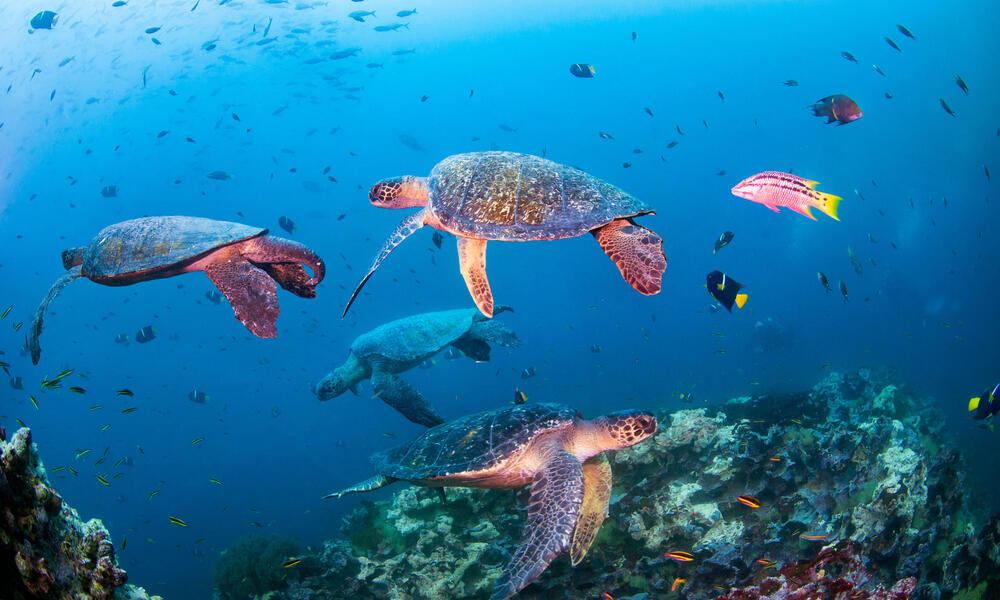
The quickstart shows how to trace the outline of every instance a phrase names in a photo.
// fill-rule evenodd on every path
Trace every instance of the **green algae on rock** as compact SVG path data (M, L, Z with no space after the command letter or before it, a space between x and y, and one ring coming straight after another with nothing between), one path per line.
M69 506L50 485L28 428L21 428L8 441L0 439L0 580L8 597L29 600L35 599L68 598L83 600L157 600L157 596L150 598L143 589L126 584L127 573L118 566L110 535L99 520L82 521L76 510Z

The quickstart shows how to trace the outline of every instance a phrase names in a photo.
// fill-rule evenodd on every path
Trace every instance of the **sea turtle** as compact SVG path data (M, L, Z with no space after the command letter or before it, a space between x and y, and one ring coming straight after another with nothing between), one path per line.
M396 246L424 225L457 235L460 270L475 302L484 315L492 316L493 299L485 270L485 249L488 241L525 241L569 238L591 232L607 255L616 263L626 281L642 294L651 295L659 292L666 261L660 236L634 222L635 217L653 213L653 209L616 187L579 170L531 155L492 151L453 155L439 162L428 177L403 176L382 180L370 188L369 201L376 206L390 208L424 207L403 220L385 243L351 297L344 311L345 315L365 283Z
M603 452L629 447L650 437L658 430L655 416L647 412L627 410L584 421L575 410L560 404L539 403L518 405L470 415L429 429L406 444L372 456L378 474L363 482L326 496L330 498L377 489L399 480L430 487L518 488L532 485L522 539L495 586L491 600L503 600L517 593L539 576L556 556L568 550L574 567L583 559L607 514L611 490L611 468Z
M300 297L311 298L316 296L315 287L325 276L325 264L313 251L299 243L267 235L269 230L235 223L188 216L163 216L133 219L105 227L85 246L64 250L62 254L63 266L68 272L55 282L34 313L28 342L33 363L37 365L40 355L39 338L48 306L66 285L81 277L109 286L121 286L202 270L229 301L237 318L257 337L276 337L275 322L279 313L275 282ZM303 267L303 263L313 271L311 278Z
M508 347L518 347L521 343L518 337L500 321L484 318L475 307L414 315L384 324L356 338L352 344L346 362L327 374L314 390L320 400L327 400L337 397L349 389L357 395L356 384L365 379L370 379L377 396L411 421L428 427L441 424L443 420L421 394L397 375L419 365L450 345L476 361L488 361L490 356L489 341ZM499 307L497 313L510 308Z

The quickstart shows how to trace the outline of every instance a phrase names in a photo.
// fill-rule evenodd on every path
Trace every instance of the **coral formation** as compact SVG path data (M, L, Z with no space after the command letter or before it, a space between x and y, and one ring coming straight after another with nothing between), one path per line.
M522 591L521 598L598 598L607 591L615 598L677 598L708 600L757 588L758 595L733 595L729 598L819 598L803 580L845 580L859 599L902 600L946 599L957 593L976 594L981 580L1000 587L1000 525L996 520L976 534L963 491L963 466L931 401L919 399L884 372L864 369L853 375L831 374L807 393L738 398L718 406L658 414L662 430L651 441L610 455L615 477L610 514L585 560L574 569L567 559L557 559L536 583ZM528 491L508 492L449 488L445 505L433 490L413 487L397 491L390 501L365 502L344 521L344 538L330 540L314 555L319 572L290 584L274 598L431 599L488 598L491 587L519 538ZM695 560L679 563L664 556L669 551L691 552ZM745 494L758 499L759 509L736 500Z
M890 590L879 584L874 590L867 590L862 586L869 580L855 542L846 541L834 546L825 547L813 560L785 564L776 576L764 578L759 584L731 590L728 595L718 600L826 600L832 597L849 598L853 600L908 600L917 585L916 579L911 577L899 580Z
M145 590L126 584L127 573L117 565L114 548L108 532L99 520L82 521L76 511L66 503L50 485L28 428L21 428L7 441L0 434L0 597L26 599L71 598L82 600L128 599L149 600Z
M298 549L291 539L274 536L249 535L239 539L223 553L215 566L215 583L220 595L231 600L242 600L260 595L283 587L289 573L283 566L286 561L297 557Z

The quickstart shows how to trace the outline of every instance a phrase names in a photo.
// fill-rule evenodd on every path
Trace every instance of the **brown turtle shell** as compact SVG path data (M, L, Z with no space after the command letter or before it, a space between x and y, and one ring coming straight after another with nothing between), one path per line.
M444 228L458 235L479 239L505 241L550 240L578 236L618 219L652 213L651 208L615 186L575 168L566 166L532 155L492 151L453 155L436 164L430 175L428 207Z
M517 405L471 415L433 427L404 445L375 454L372 458L378 472L398 479L418 481L434 478L446 478L457 473L471 474L487 470L519 452L540 434L572 426L576 420L576 412L567 406L551 403Z
M136 275L145 273L153 277L160 270L176 268L199 258L222 247L266 234L268 230L236 223L196 217L177 216L139 218L110 225L99 232L86 248L83 255L83 274L92 279L112 282L117 279L134 279Z

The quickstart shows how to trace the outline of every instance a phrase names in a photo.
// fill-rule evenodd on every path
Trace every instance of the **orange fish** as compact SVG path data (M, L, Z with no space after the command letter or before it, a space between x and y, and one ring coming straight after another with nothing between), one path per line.
M775 212L780 212L779 207L786 207L811 219L816 220L810 211L810 207L815 207L835 220L839 220L837 213L841 198L835 195L819 192L814 189L819 183L786 173L773 171L767 171L752 176L744 180L731 190L734 195L763 205Z
M680 551L670 551L672 552L667 552L664 556L678 562L690 562L694 560L694 556L688 552Z
M825 535L817 535L799 534L799 538L808 541L824 541L829 538Z
M759 508L761 505L760 501L756 498L752 496L748 495L742 495L737 497L737 501L744 505L754 509Z
M766 568L768 568L776 565L776 562L765 558L761 558L756 561L759 565L760 564Z
M670 589L671 592L676 591L677 588L687 583L687 580L679 577L676 577Z
M781 457L777 456L773 456L769 458L769 461L774 462L779 462L781 461Z
M605 591L602 595L602 600L614 600L613 596L609 593Z

